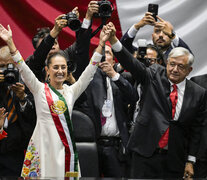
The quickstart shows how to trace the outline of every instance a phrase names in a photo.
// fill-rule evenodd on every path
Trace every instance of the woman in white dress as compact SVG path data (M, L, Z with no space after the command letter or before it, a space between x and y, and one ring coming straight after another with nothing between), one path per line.
M67 64L66 59L61 52L56 53L49 57L47 64L47 72L50 78L50 83L48 84L41 83L25 63L21 55L18 51L12 39L12 31L8 25L8 30L0 24L0 36L7 44L9 46L12 57L18 68L23 80L34 96L36 107L37 119L37 123L34 131L28 146L22 170L22 177L63 177L67 176L74 177L79 177L80 173L78 163L78 156L74 140L72 123L70 119L74 103L86 88L92 79L95 73L102 56L102 49L109 36L109 32L105 25L101 32L99 44L91 59L89 64L76 83L70 86L63 84L67 76Z

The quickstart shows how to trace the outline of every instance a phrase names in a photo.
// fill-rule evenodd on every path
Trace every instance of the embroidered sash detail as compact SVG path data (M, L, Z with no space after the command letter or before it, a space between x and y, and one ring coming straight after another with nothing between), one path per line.
M72 122L71 122L67 104L64 97L53 87L49 84L45 83L45 91L46 97L51 114L57 130L59 135L62 142L65 147L65 173L68 172L78 172L78 156L74 139Z

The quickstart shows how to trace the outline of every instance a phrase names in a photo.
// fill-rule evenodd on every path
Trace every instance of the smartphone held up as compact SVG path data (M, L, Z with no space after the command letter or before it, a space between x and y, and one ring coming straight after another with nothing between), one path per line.
M158 9L159 5L157 4L149 4L148 7L148 12L151 12L153 17L154 17L155 21L157 21L157 17L156 17L158 14Z

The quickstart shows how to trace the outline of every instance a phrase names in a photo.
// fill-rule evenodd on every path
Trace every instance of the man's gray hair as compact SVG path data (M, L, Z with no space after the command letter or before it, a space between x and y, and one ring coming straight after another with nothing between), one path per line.
M187 55L188 57L188 65L191 66L192 66L192 65L194 62L194 57L190 52L188 49L181 47L177 47L173 49L172 49L168 56L168 60L171 58L175 58L181 56Z

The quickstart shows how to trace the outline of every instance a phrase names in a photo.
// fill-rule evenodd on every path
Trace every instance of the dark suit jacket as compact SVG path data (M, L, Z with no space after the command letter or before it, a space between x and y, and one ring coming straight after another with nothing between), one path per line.
M8 127L4 129L7 133L7 138L2 139L0 142L0 176L14 176L19 177L21 173L24 157L24 150L26 149L36 123L35 109L34 105L28 97L27 100L27 104L24 111L22 113L20 110L20 105L18 100L14 95L14 99L15 107L17 112L18 118L14 123L8 125ZM1 106L7 107L5 105L1 104Z
M202 132L200 146L198 155L198 159L202 161L207 161L207 117L204 122L204 124ZM191 80L199 85L204 88L207 89L207 74L203 74L205 75L196 76L191 78ZM206 101L207 103L207 98Z
M196 156L198 148L200 137L201 123L206 115L205 108L205 103L206 93L204 89L193 82L189 80L186 81L186 85L181 113L177 122L171 120L172 115L171 104L169 97L170 91L170 84L167 77L166 68L156 64L146 68L143 64L138 61L124 48L119 52L113 52L123 67L127 70L131 72L134 78L141 82L144 90L142 95L141 110L133 132L130 138L128 146L131 150L140 154L146 157L151 157L158 146L158 142L163 134L170 125L168 148L168 153L172 161L177 168L180 164L184 168L185 157L188 155Z
M127 80L120 76L119 80L117 81L111 81L111 84L113 93L113 97L115 112L118 127L120 132L120 136L125 147L127 143L129 135L127 125L130 121L127 115L127 108L128 104L132 102L136 102L138 100L138 96L136 91ZM97 72L96 72L92 81L86 90L86 92L88 96L87 100L89 108L88 112L86 112L92 119L94 122L96 130L96 134L97 138L99 138L101 133L101 127L102 129L100 115L101 115L103 104L107 97L106 76L106 75L102 70L98 69L97 68Z
M135 49L136 50L138 49L132 45L134 44L132 44L134 40L135 36L134 38L129 37L128 34L128 30L124 35L120 40L120 41L130 53L134 53ZM183 47L187 49L192 53L192 52L188 45L180 38L179 39L179 43L177 47ZM171 44L170 46L165 53L163 53L165 59L167 59L168 55L173 48Z

